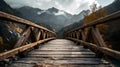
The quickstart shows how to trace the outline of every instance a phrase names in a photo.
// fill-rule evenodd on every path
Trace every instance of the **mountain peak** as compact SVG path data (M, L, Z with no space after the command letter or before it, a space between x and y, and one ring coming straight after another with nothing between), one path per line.
M57 12L60 10L54 7L50 8L46 11L53 12L57 13Z
M3 0L0 0L0 11L1 11L11 14L15 14L14 10Z
M24 6L20 8L17 9L29 10L33 10L33 9L37 11L44 11L42 9L30 7L31 6Z

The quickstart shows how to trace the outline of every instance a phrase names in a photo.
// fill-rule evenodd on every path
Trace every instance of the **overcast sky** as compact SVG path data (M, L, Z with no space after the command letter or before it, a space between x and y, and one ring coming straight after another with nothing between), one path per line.
M92 3L96 2L94 3L98 4L98 7L100 5L105 6L113 2L115 0L5 0L11 7L16 8L22 7L25 6L30 6L35 8L46 9L53 7L57 8L61 10L63 10L69 13L73 14L77 14L83 10L89 9L89 7Z

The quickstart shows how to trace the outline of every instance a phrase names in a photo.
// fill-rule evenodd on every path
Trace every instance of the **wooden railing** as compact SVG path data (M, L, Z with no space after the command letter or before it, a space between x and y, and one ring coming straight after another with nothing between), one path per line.
M96 55L100 57L104 56L102 55L107 55L119 60L120 60L120 52L115 50L113 50L109 48L108 49L98 29L97 26L98 25L105 23L108 23L112 21L120 20L120 11L115 13L114 13L103 18L97 20L88 24L82 26L73 30L68 32L67 34L66 32L65 38L75 41L88 48L92 50L96 51ZM94 39L95 42L94 43L91 41L90 40L91 38ZM87 31L87 35L85 32L86 28L88 32Z
M25 25L26 27L26 29L25 30L17 41L14 47L14 49L1 53L0 54L0 61L1 61L12 56L27 50L34 47L34 48L38 48L38 47L40 44L49 40L55 39L56 37L56 33L47 29L47 28L41 26L29 21L15 16L2 12L0 12L0 20L7 21L8 21L9 24L9 22ZM27 42L27 41L30 37L32 41L33 42Z

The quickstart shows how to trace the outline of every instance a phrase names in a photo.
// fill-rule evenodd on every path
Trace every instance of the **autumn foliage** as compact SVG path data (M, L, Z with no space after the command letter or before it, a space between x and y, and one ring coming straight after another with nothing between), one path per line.
M100 7L98 7L98 9L96 4L93 4L91 7L91 14L87 15L85 15L84 25L90 23L94 22L95 21L106 16L107 15L108 15L106 10ZM102 33L106 31L108 26L105 24L101 24L96 26L98 27L96 28L99 28L100 32Z
M89 15L85 15L84 24L85 25L91 23L92 23L97 20L102 18L108 15L107 10L103 8L100 8L102 7L97 8L96 4L93 4L91 7L91 13ZM98 25L97 26L97 27L102 35L105 40L105 36L104 35L108 29L108 25L104 24L100 24ZM87 35L89 31L89 28L85 29L85 34ZM110 43L106 42L107 46L107 47L111 48L111 45L108 44ZM92 40L92 39L91 38L91 40Z

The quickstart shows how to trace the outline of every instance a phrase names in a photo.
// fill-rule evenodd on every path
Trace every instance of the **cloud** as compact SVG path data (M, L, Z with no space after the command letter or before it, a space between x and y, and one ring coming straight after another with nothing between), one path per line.
M34 8L47 9L53 7L57 8L61 10L63 10L69 13L73 14L77 14L81 11L87 9L89 9L89 6L94 2L96 2L98 5L97 1L93 0L5 0L11 7L15 8L19 8L25 6L30 6Z

